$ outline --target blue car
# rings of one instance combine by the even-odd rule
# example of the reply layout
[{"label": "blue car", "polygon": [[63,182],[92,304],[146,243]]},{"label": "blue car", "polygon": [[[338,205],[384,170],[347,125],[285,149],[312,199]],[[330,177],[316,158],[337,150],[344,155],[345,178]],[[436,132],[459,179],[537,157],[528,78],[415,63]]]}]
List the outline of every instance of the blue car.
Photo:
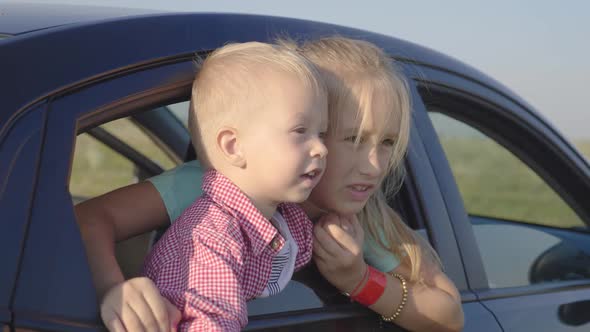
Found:
[{"label": "blue car", "polygon": [[[74,203],[97,194],[76,192],[70,177],[106,184],[120,173],[99,173],[91,168],[77,167],[74,155],[84,140],[96,143],[131,166],[119,171],[131,173],[135,182],[160,173],[163,169],[194,158],[185,121],[195,67],[193,59],[231,41],[270,41],[274,36],[287,34],[301,39],[337,34],[374,42],[396,59],[409,79],[413,108],[411,139],[406,162],[407,176],[401,191],[390,202],[411,226],[424,236],[438,252],[447,273],[461,293],[465,318],[465,331],[590,331],[590,165],[569,142],[525,101],[498,82],[459,61],[429,49],[388,36],[323,23],[284,18],[250,15],[160,12],[110,8],[0,3],[0,326],[2,331],[104,331],[81,236],[74,215]],[[297,273],[287,289],[277,296],[249,302],[249,331],[359,331],[404,329],[382,322],[377,314],[350,301],[328,284],[312,266]],[[130,275],[136,270],[153,241],[152,233],[120,244],[121,265]],[[151,150],[134,146],[125,130],[140,131]],[[172,165],[164,167],[151,151],[166,155]],[[115,125],[127,120],[125,127]]]}]

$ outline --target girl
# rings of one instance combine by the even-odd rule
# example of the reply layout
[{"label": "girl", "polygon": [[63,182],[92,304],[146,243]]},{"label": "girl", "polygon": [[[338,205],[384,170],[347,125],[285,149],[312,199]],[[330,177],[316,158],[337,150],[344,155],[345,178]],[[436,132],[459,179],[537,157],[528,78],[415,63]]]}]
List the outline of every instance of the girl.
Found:
[{"label": "girl", "polygon": [[[317,220],[314,230],[314,260],[321,274],[339,290],[378,313],[387,321],[393,321],[405,329],[419,331],[460,331],[464,325],[460,297],[455,287],[442,271],[436,255],[430,246],[405,225],[398,215],[387,205],[386,198],[398,188],[403,174],[403,159],[409,139],[410,115],[409,94],[405,80],[382,50],[367,42],[338,37],[309,41],[299,47],[291,42],[281,42],[289,47],[296,48],[318,66],[328,86],[330,126],[324,142],[329,151],[327,168],[321,180],[303,206],[312,220]],[[198,196],[197,184],[200,178],[193,162],[146,182],[130,186],[79,204],[76,210],[98,292],[102,299],[101,314],[104,322],[111,331],[133,331],[155,327],[164,332],[179,319],[178,311],[163,298],[148,279],[138,277],[125,282],[114,255],[114,242],[157,228],[176,218],[170,212],[175,209],[181,212]]]}]

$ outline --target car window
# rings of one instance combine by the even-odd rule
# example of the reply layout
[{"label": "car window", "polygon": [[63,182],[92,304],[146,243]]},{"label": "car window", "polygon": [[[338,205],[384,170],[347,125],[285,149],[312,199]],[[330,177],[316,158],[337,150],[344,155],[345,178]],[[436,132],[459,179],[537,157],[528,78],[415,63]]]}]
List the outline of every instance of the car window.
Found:
[{"label": "car window", "polygon": [[[109,192],[113,190],[145,179],[152,175],[144,169],[143,165],[132,162],[124,152],[116,151],[105,143],[105,137],[111,135],[141,154],[164,170],[172,168],[180,162],[159,139],[130,118],[126,117],[100,125],[101,135],[95,135],[92,131],[78,135],[76,142],[72,172],[70,179],[70,193],[75,204],[87,199]],[[125,276],[130,277],[135,276],[139,270],[144,256],[151,244],[152,235],[148,233],[118,243],[116,247],[116,255]]]},{"label": "car window", "polygon": [[[70,192],[76,202],[103,194],[123,186],[138,182],[140,178],[141,167],[135,164],[124,156],[88,133],[83,133],[77,137],[71,176],[70,181]],[[124,142],[156,163],[164,169],[170,169],[177,164],[163,148],[158,145],[156,140],[143,130],[129,118],[124,118],[101,125],[100,128]]]},{"label": "car window", "polygon": [[489,283],[490,288],[522,286],[537,283],[590,278],[590,237],[587,226],[560,196],[536,173],[509,150],[470,125],[439,112],[429,112],[430,118],[445,152],[471,221]]},{"label": "car window", "polygon": [[441,113],[430,112],[430,117],[441,142],[462,195],[467,212],[471,215],[483,216],[561,228],[585,227],[584,223],[550,186],[531,169],[508,150],[474,128],[468,125]]}]

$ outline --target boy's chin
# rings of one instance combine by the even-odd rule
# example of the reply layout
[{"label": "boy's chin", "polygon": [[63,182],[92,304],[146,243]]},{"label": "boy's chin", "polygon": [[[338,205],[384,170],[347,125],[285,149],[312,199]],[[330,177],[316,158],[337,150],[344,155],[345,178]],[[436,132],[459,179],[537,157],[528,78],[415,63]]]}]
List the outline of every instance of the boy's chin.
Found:
[{"label": "boy's chin", "polygon": [[283,202],[294,203],[302,203],[306,201],[310,195],[310,191],[303,191],[299,192],[296,192],[288,194],[283,200]]}]

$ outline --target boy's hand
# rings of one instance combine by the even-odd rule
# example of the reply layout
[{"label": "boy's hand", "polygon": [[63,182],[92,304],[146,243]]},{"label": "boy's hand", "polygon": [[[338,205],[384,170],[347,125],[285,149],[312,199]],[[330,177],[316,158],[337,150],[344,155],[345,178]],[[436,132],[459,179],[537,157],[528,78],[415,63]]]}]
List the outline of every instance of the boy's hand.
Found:
[{"label": "boy's hand", "polygon": [[161,296],[159,291],[150,279],[143,277],[128,280],[110,289],[105,295],[101,304],[101,316],[104,323],[108,330],[112,332],[151,331],[159,331],[163,332],[176,331],[176,327],[180,321],[181,316],[180,311],[165,298]]},{"label": "boy's hand", "polygon": [[362,280],[367,267],[363,257],[363,250],[364,232],[356,216],[341,217],[333,214],[329,214],[321,218],[314,226],[314,238],[313,247],[315,262],[321,274],[333,285],[341,291],[350,293]]}]

